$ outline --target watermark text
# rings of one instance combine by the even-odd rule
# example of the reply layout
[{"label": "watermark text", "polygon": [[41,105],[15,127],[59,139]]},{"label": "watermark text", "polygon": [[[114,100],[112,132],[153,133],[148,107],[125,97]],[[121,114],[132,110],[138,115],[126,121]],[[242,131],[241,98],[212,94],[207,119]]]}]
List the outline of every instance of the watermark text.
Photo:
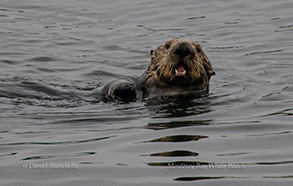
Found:
[{"label": "watermark text", "polygon": [[181,169],[198,170],[216,169],[245,169],[245,164],[243,163],[212,163],[204,164],[200,163],[196,164],[189,165],[191,164],[180,163],[182,164],[169,163],[167,167],[167,168],[172,169]]},{"label": "watermark text", "polygon": [[39,169],[48,170],[63,170],[78,169],[79,165],[76,163],[49,163],[51,162],[43,163],[35,163],[32,162],[28,163],[22,164],[22,168],[24,169],[31,170],[41,170]]}]

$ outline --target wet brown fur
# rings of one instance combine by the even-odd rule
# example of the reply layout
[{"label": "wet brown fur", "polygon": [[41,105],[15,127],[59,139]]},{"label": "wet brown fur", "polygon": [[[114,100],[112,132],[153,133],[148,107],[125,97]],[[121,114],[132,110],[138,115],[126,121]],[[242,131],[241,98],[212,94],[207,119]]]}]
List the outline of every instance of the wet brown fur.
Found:
[{"label": "wet brown fur", "polygon": [[[178,38],[175,38],[156,48],[158,49],[151,52],[151,62],[147,70],[144,75],[143,80],[144,98],[163,95],[167,93],[167,95],[179,93],[183,93],[202,90],[204,91],[208,91],[210,77],[215,74],[213,70],[212,66],[209,60],[199,44],[191,40]],[[185,80],[177,80],[174,74],[176,68],[177,68],[179,63],[184,64],[187,72]],[[177,55],[175,53],[176,49],[183,43],[188,47],[191,52],[190,54],[182,59]]]}]

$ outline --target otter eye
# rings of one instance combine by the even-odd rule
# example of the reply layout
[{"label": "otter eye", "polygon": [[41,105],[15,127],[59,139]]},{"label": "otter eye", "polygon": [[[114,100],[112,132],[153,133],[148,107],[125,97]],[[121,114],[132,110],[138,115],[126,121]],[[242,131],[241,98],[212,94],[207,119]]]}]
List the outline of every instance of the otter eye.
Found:
[{"label": "otter eye", "polygon": [[201,51],[200,47],[196,47],[197,52],[200,53]]},{"label": "otter eye", "polygon": [[170,44],[165,44],[165,48],[168,49],[170,48]]},{"label": "otter eye", "polygon": [[154,51],[152,49],[151,51],[150,49],[150,53],[152,56]]}]

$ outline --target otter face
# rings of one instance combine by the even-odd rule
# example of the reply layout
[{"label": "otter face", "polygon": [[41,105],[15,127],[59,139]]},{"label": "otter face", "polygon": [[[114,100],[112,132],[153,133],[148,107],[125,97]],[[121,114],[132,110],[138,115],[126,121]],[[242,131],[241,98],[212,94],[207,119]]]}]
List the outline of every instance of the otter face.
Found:
[{"label": "otter face", "polygon": [[191,40],[183,39],[176,38],[171,40],[160,46],[155,50],[151,52],[151,62],[148,71],[156,74],[156,78],[160,84],[180,86],[196,85],[204,83],[209,81],[210,77],[215,74],[212,68],[211,64],[206,55],[203,51],[200,45],[195,42]]}]

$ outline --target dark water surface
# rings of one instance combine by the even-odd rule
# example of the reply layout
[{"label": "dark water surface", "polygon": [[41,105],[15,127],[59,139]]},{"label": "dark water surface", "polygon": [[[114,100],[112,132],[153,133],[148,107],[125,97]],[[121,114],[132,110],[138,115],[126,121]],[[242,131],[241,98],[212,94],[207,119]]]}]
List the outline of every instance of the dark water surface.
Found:
[{"label": "dark water surface", "polygon": [[[293,61],[293,2],[289,0],[224,1],[188,0],[160,1],[144,0],[140,1],[62,0],[55,1],[21,0],[0,0],[0,185],[18,186],[61,185],[135,186],[140,185],[228,185],[239,186],[256,185],[260,186],[293,185]],[[182,37],[194,40],[201,44],[212,63],[217,74],[211,80],[210,94],[192,99],[172,100],[159,104],[149,105],[144,102],[125,104],[99,102],[94,92],[108,81],[128,75],[138,76],[146,69],[150,60],[149,51],[173,37]]]}]

